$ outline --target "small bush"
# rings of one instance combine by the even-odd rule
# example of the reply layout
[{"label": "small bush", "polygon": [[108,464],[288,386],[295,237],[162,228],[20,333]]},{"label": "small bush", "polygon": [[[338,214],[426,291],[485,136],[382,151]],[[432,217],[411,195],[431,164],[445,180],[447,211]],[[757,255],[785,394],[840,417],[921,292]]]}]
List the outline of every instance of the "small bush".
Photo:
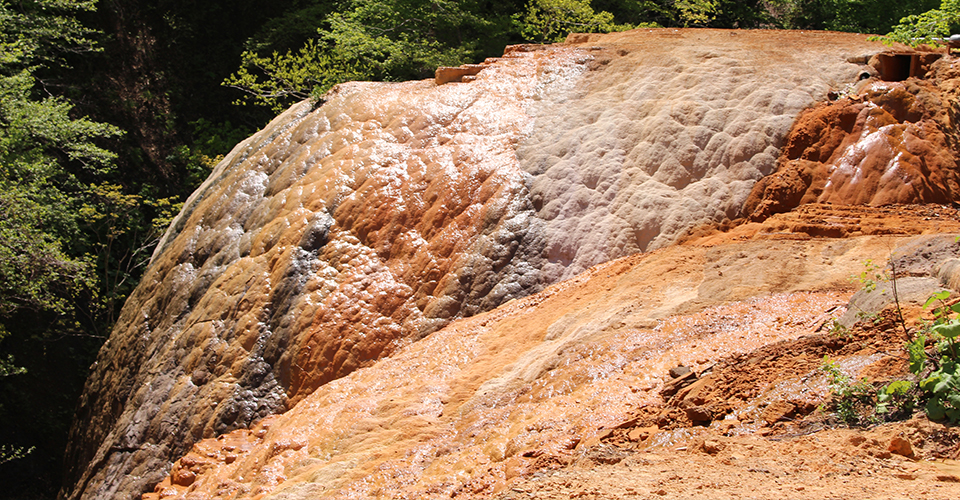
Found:
[{"label": "small bush", "polygon": [[960,350],[956,337],[960,336],[960,303],[950,305],[946,302],[951,294],[945,290],[930,297],[923,308],[933,310],[934,320],[925,322],[913,340],[904,345],[909,358],[909,370],[917,381],[897,380],[881,387],[874,386],[864,379],[855,381],[842,372],[836,363],[825,357],[821,369],[828,375],[831,399],[820,408],[835,413],[839,421],[847,425],[867,425],[909,417],[917,407],[923,407],[930,420],[947,420],[953,423],[960,422]]},{"label": "small bush", "polygon": [[[911,372],[920,379],[918,385],[924,394],[926,412],[931,419],[936,420],[946,419],[953,423],[960,422],[960,357],[958,353],[957,338],[960,334],[960,317],[953,316],[960,311],[960,304],[947,305],[946,301],[950,292],[944,291],[929,298],[925,305],[925,309],[939,303],[939,307],[934,307],[934,321],[923,328],[923,332],[914,341],[907,345],[910,361]],[[927,350],[927,342],[933,343],[933,349]]]}]

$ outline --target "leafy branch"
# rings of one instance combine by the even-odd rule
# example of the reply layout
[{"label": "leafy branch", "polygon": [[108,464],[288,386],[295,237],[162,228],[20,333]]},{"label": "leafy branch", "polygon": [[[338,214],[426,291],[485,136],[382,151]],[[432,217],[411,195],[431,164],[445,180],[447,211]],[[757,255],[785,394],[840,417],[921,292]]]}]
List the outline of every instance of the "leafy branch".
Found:
[{"label": "leafy branch", "polygon": [[634,27],[631,25],[622,25],[614,24],[614,15],[607,11],[595,12],[590,4],[590,0],[530,0],[524,13],[514,15],[514,22],[524,37],[530,40],[536,40],[542,43],[550,43],[563,41],[573,30],[600,32],[623,31]]},{"label": "leafy branch", "polygon": [[871,37],[871,40],[878,40],[888,45],[895,43],[901,43],[915,47],[924,44],[940,46],[951,33],[951,27],[960,24],[960,0],[942,0],[940,9],[932,9],[919,14],[907,16],[901,19],[891,32],[879,37]]}]

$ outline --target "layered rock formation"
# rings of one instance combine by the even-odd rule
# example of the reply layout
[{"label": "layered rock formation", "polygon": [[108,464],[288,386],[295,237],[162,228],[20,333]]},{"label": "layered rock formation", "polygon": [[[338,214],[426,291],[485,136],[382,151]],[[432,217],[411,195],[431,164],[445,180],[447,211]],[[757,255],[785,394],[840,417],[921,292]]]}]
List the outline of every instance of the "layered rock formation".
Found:
[{"label": "layered rock formation", "polygon": [[[170,463],[197,441],[242,428],[295,405],[304,427],[252,455],[253,469],[239,469],[226,489],[246,494],[270,493],[293,475],[309,475],[308,493],[323,483],[358,489],[367,479],[339,473],[362,462],[362,475],[389,458],[363,458],[372,448],[347,446],[347,442],[396,441],[409,461],[388,482],[404,483],[409,466],[417,478],[441,450],[421,445],[443,432],[475,433],[493,444],[470,441],[455,445],[471,452],[436,467],[451,473],[470,462],[497,464],[528,445],[508,445],[518,434],[489,435],[485,416],[507,398],[522,397],[514,385],[546,377],[552,347],[543,347],[545,324],[559,325],[546,337],[577,340],[597,329],[573,328],[584,321],[554,318],[525,328],[483,329],[472,335],[456,328],[436,331],[456,318],[471,316],[617,257],[666,246],[695,225],[735,218],[756,181],[776,168],[780,148],[800,111],[869,71],[860,55],[885,49],[856,34],[645,29],[624,34],[582,37],[567,45],[515,47],[477,73],[470,83],[352,83],[339,86],[318,105],[299,103],[232,151],[191,199],[163,239],[142,282],[128,302],[88,381],[71,438],[64,496],[71,498],[134,498],[162,479]],[[631,326],[641,326],[697,296],[703,277],[693,273],[688,283],[652,303],[663,311],[645,310]],[[546,427],[562,434],[596,425],[594,416]],[[387,372],[362,370],[353,381],[331,382],[401,350],[404,355],[376,365]],[[774,287],[747,277],[742,290],[786,291],[785,276]],[[741,296],[740,288],[725,283],[704,300]],[[430,429],[450,412],[470,416]],[[476,362],[505,350],[513,361]],[[519,314],[532,301],[497,314]],[[403,403],[389,400],[392,390],[401,391]],[[697,253],[669,258],[708,259]],[[435,331],[427,343],[409,344]],[[565,382],[544,394],[568,390]],[[834,256],[848,255],[849,249],[826,252]],[[824,253],[822,248],[791,250]]]}]

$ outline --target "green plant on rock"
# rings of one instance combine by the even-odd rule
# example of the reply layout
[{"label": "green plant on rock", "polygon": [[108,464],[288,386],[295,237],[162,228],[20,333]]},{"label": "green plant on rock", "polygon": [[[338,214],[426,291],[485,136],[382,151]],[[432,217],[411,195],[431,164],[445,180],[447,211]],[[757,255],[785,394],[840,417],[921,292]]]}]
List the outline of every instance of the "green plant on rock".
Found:
[{"label": "green plant on rock", "polygon": [[821,411],[834,413],[839,421],[848,426],[872,425],[887,421],[899,420],[911,416],[918,403],[918,390],[915,384],[906,380],[896,380],[879,387],[863,378],[856,380],[848,376],[841,370],[836,362],[825,356],[820,368],[827,376],[831,398],[821,406]]},{"label": "green plant on rock", "polygon": [[895,420],[908,417],[912,414],[917,402],[917,398],[915,385],[911,382],[906,380],[896,380],[888,384],[877,391],[877,401],[873,411],[879,416],[883,416],[885,420]]},{"label": "green plant on rock", "polygon": [[859,282],[863,290],[867,292],[871,292],[875,290],[880,282],[887,281],[892,278],[885,268],[874,263],[872,259],[868,259],[863,263],[864,269],[859,274],[851,276],[851,280]]},{"label": "green plant on rock", "polygon": [[[960,311],[960,304],[947,305],[946,301],[950,292],[943,291],[930,297],[925,304],[926,309],[939,302],[939,307],[934,307],[934,320],[923,329],[931,335],[921,334],[906,347],[910,356],[910,371],[920,379],[918,386],[923,392],[927,415],[934,420],[946,419],[954,423],[960,422],[960,354],[960,348],[957,344],[957,338],[960,334],[960,318],[952,315]],[[928,340],[932,341],[933,349],[929,351],[925,348]]]},{"label": "green plant on rock", "polygon": [[869,323],[875,326],[880,324],[883,320],[882,314],[875,312],[871,312],[859,311],[856,315],[857,320],[865,323]]},{"label": "green plant on rock", "polygon": [[837,319],[833,319],[829,327],[829,332],[834,336],[840,338],[846,337],[850,333],[848,328]]},{"label": "green plant on rock", "polygon": [[[884,266],[877,265],[870,258],[864,262],[864,269],[859,274],[851,276],[851,280],[859,282],[863,292],[871,293],[877,290],[881,283],[887,283],[892,285],[892,293],[894,301],[896,316],[895,320],[902,329],[905,336],[909,337],[908,328],[902,314],[897,286],[897,274],[896,261],[891,254],[888,265]],[[878,312],[868,312],[862,310],[856,314],[860,321],[872,321],[874,325],[878,325],[882,319]],[[886,292],[887,288],[881,288],[880,293]]]},{"label": "green plant on rock", "polygon": [[876,391],[872,385],[868,383],[866,379],[854,380],[843,372],[835,361],[831,360],[828,356],[824,356],[820,369],[826,374],[831,395],[830,401],[821,406],[821,410],[833,412],[841,422],[847,425],[862,425],[874,422]]},{"label": "green plant on rock", "polygon": [[[924,305],[924,309],[932,309],[934,317],[931,321],[927,321],[913,340],[904,345],[909,357],[909,370],[917,379],[916,383],[906,380],[894,381],[876,391],[864,380],[855,382],[840,371],[836,364],[825,358],[822,368],[828,375],[832,397],[830,405],[836,412],[839,419],[848,425],[907,417],[918,406],[923,406],[929,418],[933,420],[948,420],[953,423],[960,422],[960,347],[957,340],[960,335],[960,303],[947,304],[951,292],[941,291],[931,296]],[[865,285],[872,284],[876,288],[874,278],[878,268],[868,261],[867,268],[860,278]]]}]

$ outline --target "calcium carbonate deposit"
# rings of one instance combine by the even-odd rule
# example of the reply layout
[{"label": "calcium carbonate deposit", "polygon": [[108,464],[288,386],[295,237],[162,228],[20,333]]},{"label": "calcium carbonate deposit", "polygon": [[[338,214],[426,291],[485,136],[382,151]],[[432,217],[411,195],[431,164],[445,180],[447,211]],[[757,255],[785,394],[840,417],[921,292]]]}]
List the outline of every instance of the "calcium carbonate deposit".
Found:
[{"label": "calcium carbonate deposit", "polygon": [[[265,417],[287,410],[323,385],[365,367],[458,319],[487,311],[614,258],[667,246],[695,225],[735,218],[756,181],[776,169],[779,150],[799,112],[872,70],[862,57],[885,49],[854,34],[701,30],[639,30],[622,34],[581,36],[556,46],[515,46],[464,82],[349,83],[338,86],[318,103],[298,103],[230,153],[188,202],[163,239],[142,282],[128,302],[87,383],[68,451],[68,499],[133,498],[165,477],[172,462],[200,440],[247,427]],[[427,426],[442,406],[444,375],[439,373],[417,404],[403,411],[416,412]],[[323,460],[337,445],[317,437],[277,446]],[[476,356],[466,339],[449,356]],[[495,407],[498,402],[476,399],[471,405]],[[337,467],[350,467],[350,457],[337,459]]]}]

